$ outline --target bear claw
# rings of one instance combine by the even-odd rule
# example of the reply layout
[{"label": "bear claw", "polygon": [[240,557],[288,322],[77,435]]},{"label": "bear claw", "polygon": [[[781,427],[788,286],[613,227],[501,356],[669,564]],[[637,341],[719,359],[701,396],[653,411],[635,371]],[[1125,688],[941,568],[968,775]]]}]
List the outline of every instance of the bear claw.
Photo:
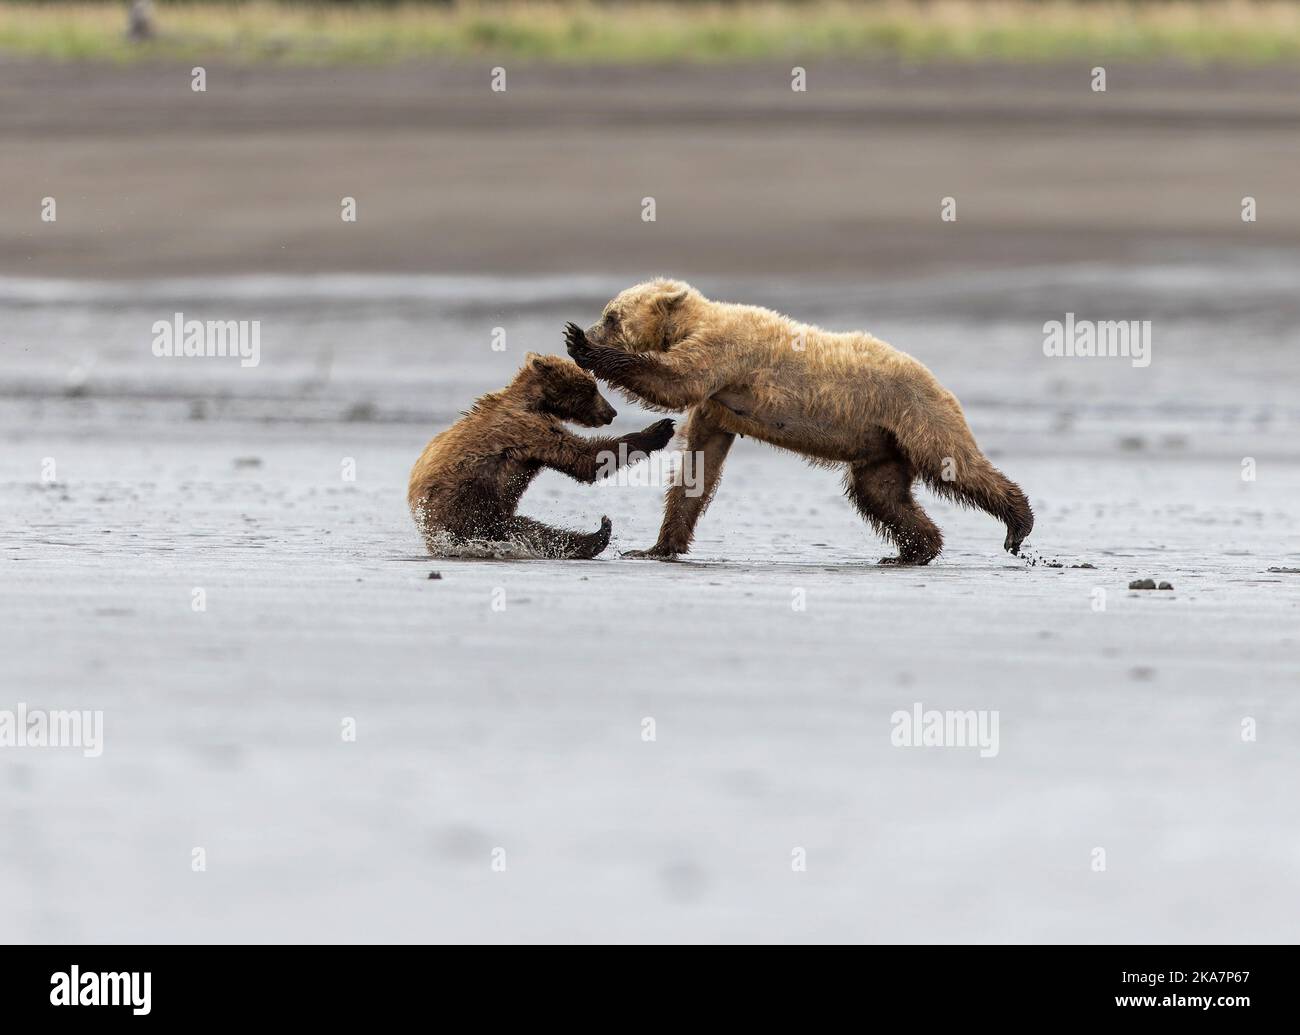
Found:
[{"label": "bear claw", "polygon": [[574,323],[568,321],[565,328],[565,338],[566,348],[571,358],[586,370],[585,360],[589,357],[591,350],[584,331]]},{"label": "bear claw", "polygon": [[648,452],[655,452],[665,447],[673,439],[675,432],[675,422],[671,419],[663,419],[644,429],[642,433],[645,437],[645,446]]},{"label": "bear claw", "polygon": [[635,559],[656,559],[666,561],[676,561],[679,555],[677,552],[656,546],[645,550],[633,550],[622,552],[620,557]]}]

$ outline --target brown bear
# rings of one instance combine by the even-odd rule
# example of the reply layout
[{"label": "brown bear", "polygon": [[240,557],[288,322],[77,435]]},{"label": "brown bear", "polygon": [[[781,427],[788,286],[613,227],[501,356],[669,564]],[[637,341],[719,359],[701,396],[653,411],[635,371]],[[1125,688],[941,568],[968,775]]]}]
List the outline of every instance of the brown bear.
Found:
[{"label": "brown bear", "polygon": [[412,470],[407,500],[430,553],[445,552],[464,542],[500,544],[505,553],[519,547],[529,555],[556,558],[591,559],[606,548],[612,527],[606,516],[597,532],[583,533],[554,528],[515,513],[521,496],[542,468],[552,468],[587,484],[623,463],[636,461],[667,444],[673,436],[673,422],[667,419],[621,438],[583,438],[570,433],[561,423],[567,420],[586,427],[606,426],[617,416],[592,377],[564,357],[531,354],[507,388],[481,396],[459,421],[430,441]]},{"label": "brown bear", "polygon": [[897,547],[899,556],[881,559],[888,564],[926,564],[942,551],[940,531],[912,497],[912,485],[918,477],[941,495],[992,514],[1006,525],[1005,549],[1015,555],[1034,524],[1026,495],[983,456],[968,427],[958,400],[916,359],[863,332],[833,333],[760,307],[712,302],[684,282],[659,279],[624,290],[606,306],[600,322],[585,332],[572,323],[565,328],[569,354],[579,365],[654,409],[688,411],[684,445],[703,461],[703,492],[689,497],[679,485],[670,487],[658,540],[652,548],[627,555],[669,559],[689,550],[696,522],[709,503],[735,435],[747,435],[801,454],[820,465],[846,465],[846,492],[864,518]]}]

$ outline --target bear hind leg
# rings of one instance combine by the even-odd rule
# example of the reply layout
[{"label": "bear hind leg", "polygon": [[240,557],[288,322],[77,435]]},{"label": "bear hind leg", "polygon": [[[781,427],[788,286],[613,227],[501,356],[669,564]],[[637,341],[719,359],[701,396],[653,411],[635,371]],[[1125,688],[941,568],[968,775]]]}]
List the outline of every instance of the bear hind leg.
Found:
[{"label": "bear hind leg", "polygon": [[979,449],[954,399],[951,413],[944,419],[937,418],[928,424],[895,429],[901,450],[911,462],[914,470],[934,492],[964,506],[982,510],[1004,523],[1007,532],[1003,547],[1013,555],[1018,554],[1022,542],[1033,529],[1034,517],[1028,499],[1020,488],[989,462]]},{"label": "bear hind leg", "polygon": [[556,559],[592,559],[601,553],[608,545],[612,530],[612,524],[608,517],[602,517],[601,526],[597,531],[590,533],[580,533],[553,527],[523,516],[515,516],[509,520],[506,533],[508,538],[518,542],[548,557]]},{"label": "bear hind leg", "polygon": [[943,458],[937,471],[922,467],[921,474],[932,490],[962,505],[982,510],[1001,521],[1007,527],[1004,548],[1011,554],[1018,555],[1021,544],[1033,529],[1034,518],[1031,506],[1023,491],[976,450],[959,459]]},{"label": "bear hind leg", "polygon": [[866,521],[879,533],[891,541],[899,551],[896,557],[881,559],[880,564],[901,565],[925,565],[942,551],[943,542],[942,533],[914,499],[912,489],[915,473],[908,461],[899,454],[894,453],[850,464],[846,480],[846,494]]}]

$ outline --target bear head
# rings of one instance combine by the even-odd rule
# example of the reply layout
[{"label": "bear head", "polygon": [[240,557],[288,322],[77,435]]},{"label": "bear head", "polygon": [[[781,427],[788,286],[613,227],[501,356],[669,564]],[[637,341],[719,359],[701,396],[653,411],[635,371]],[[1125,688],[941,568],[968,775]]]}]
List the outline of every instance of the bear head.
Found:
[{"label": "bear head", "polygon": [[689,335],[696,316],[695,308],[708,302],[702,294],[685,282],[658,277],[620,292],[603,310],[601,320],[585,332],[588,342],[593,345],[615,348],[628,352],[665,351]]},{"label": "bear head", "polygon": [[618,413],[601,394],[594,378],[570,360],[559,356],[530,353],[525,356],[525,363],[512,384],[512,389],[521,394],[530,406],[557,418],[587,427],[600,427],[611,423]]}]

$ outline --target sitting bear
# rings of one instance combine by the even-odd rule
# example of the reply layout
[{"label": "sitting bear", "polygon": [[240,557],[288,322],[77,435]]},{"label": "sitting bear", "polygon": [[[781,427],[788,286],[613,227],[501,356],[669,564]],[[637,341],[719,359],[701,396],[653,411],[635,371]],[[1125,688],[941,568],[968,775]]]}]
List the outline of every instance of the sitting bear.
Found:
[{"label": "sitting bear", "polygon": [[459,421],[430,441],[412,470],[407,500],[431,554],[468,540],[522,547],[531,554],[554,558],[592,559],[608,546],[612,523],[604,517],[598,531],[583,533],[554,528],[515,513],[520,498],[541,468],[552,468],[587,484],[622,463],[635,461],[667,444],[673,436],[673,421],[663,420],[623,438],[583,438],[570,433],[561,422],[570,421],[588,427],[608,425],[616,415],[591,376],[564,358],[529,353],[521,370],[505,389],[481,396]]},{"label": "sitting bear", "polygon": [[565,332],[570,356],[583,368],[656,409],[688,411],[685,449],[697,452],[703,464],[704,492],[689,497],[679,485],[670,488],[657,544],[630,555],[670,559],[689,550],[695,525],[715,490],[725,458],[737,433],[803,454],[816,463],[846,466],[846,492],[864,518],[899,549],[880,563],[924,565],[941,553],[943,535],[912,497],[912,485],[919,476],[938,494],[991,513],[1006,525],[1005,549],[1015,555],[1033,526],[1033,514],[1024,493],[984,458],[969,429],[958,401],[918,360],[863,332],[833,333],[760,307],[712,302],[684,282],[660,279],[627,289],[607,304],[600,322],[587,331],[569,323]]}]

